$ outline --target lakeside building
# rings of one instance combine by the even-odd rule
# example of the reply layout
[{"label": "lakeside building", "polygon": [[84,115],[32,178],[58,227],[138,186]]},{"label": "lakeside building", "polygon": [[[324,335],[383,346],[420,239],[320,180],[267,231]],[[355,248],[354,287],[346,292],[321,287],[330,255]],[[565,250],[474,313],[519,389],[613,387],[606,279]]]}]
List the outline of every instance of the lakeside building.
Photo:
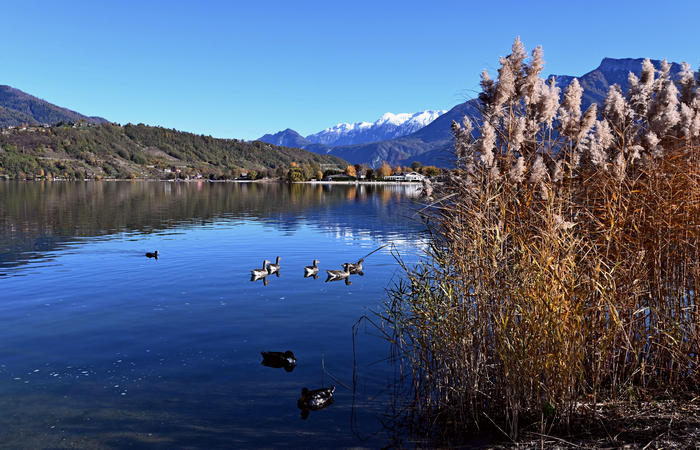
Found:
[{"label": "lakeside building", "polygon": [[405,174],[397,174],[385,177],[384,176],[384,180],[389,181],[403,181],[420,182],[426,177],[416,172],[410,172]]}]

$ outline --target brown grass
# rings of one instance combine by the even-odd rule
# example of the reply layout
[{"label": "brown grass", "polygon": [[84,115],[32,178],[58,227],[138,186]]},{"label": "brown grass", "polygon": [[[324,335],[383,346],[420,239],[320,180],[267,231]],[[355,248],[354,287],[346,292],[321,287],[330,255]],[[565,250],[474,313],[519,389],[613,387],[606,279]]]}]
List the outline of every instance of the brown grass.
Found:
[{"label": "brown grass", "polygon": [[[470,158],[458,160],[458,167],[441,188],[430,218],[432,243],[426,259],[416,267],[404,266],[406,278],[395,285],[383,316],[410,384],[411,422],[425,432],[458,433],[495,425],[516,440],[523,423],[538,423],[542,434],[548,434],[553,427],[565,428],[579,415],[579,404],[665,398],[681,399],[699,392],[700,311],[697,304],[700,275],[700,148],[692,141],[666,136],[663,157],[645,157],[629,164],[621,175],[608,168],[572,163],[569,153],[579,145],[543,128],[518,151],[531,164],[536,154],[544,156],[548,166],[559,160],[568,175],[557,181],[547,175],[541,182],[515,182]],[[512,134],[507,114],[500,121],[497,164],[505,174],[516,156],[507,150]],[[608,152],[628,151],[624,139],[631,131],[614,128],[616,141]],[[521,104],[515,98],[508,112],[516,118]]]}]

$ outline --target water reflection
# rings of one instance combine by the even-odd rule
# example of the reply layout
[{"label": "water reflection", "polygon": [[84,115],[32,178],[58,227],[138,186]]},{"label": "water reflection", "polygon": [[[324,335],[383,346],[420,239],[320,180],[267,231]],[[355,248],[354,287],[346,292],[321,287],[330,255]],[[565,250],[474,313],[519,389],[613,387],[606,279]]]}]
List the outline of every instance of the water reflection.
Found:
[{"label": "water reflection", "polygon": [[[356,333],[358,347],[351,340],[352,324],[382,301],[386,287],[397,269],[388,247],[367,257],[368,252],[391,241],[413,249],[419,247],[421,228],[411,216],[411,197],[392,187],[248,184],[123,183],[0,183],[0,266],[2,290],[0,342],[0,440],[6,447],[93,448],[138,446],[229,448],[235,446],[356,446],[358,441],[347,426],[353,410],[353,427],[375,434],[385,405],[387,380],[394,374],[391,366],[385,363],[387,344],[372,331]],[[363,272],[339,278],[346,286],[303,278],[301,269],[317,258],[320,273],[363,258]],[[301,411],[309,420],[299,421],[299,388],[325,388],[332,371],[334,406],[314,414],[311,402],[302,402]],[[282,351],[293,347],[296,360],[292,372],[261,364],[261,349]],[[285,266],[271,276],[259,259],[278,256]],[[361,445],[380,447],[387,442],[381,435]],[[250,283],[251,269],[259,269],[262,277]],[[158,250],[158,261],[143,257]]]},{"label": "water reflection", "polygon": [[[184,226],[212,226],[219,221],[237,222],[251,218],[283,232],[292,232],[311,222],[340,236],[391,236],[402,239],[401,227],[397,230],[397,213],[405,215],[408,210],[397,206],[399,200],[418,196],[418,188],[413,186],[337,185],[323,185],[264,183],[234,183],[112,182],[45,182],[0,182],[0,267],[14,267],[36,258],[45,258],[53,251],[78,238],[104,236],[126,232],[153,233]],[[409,215],[404,220],[417,222],[416,216]],[[415,229],[415,223],[408,223],[405,230]],[[368,208],[372,209],[372,214],[366,214]]]}]

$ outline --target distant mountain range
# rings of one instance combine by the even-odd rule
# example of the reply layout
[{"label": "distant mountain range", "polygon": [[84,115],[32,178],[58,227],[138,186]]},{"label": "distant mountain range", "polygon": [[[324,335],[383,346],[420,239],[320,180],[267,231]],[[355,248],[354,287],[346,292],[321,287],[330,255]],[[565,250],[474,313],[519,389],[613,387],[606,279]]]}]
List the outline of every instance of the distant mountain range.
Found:
[{"label": "distant mountain range", "polygon": [[99,117],[89,117],[68,109],[60,107],[26,93],[18,89],[5,85],[0,85],[0,128],[13,126],[28,125],[39,125],[44,124],[51,125],[61,122],[77,122],[81,121],[94,124],[107,123],[106,119]]},{"label": "distant mountain range", "polygon": [[401,137],[412,133],[428,125],[446,111],[433,111],[428,110],[412,114],[408,113],[393,114],[387,112],[374,122],[341,123],[317,133],[306,136],[307,140],[314,143],[335,146],[360,144],[385,140]]},{"label": "distant mountain range", "polygon": [[[313,142],[290,129],[285,130],[272,135],[265,135],[260,140],[277,145],[302,148],[318,153],[333,154],[353,163],[358,163],[376,166],[385,161],[393,165],[402,164],[409,164],[413,161],[446,167],[451,165],[453,141],[450,125],[454,121],[460,122],[465,115],[478,116],[478,100],[474,99],[457,105],[425,126],[409,134],[400,137],[373,142],[351,145],[331,145]],[[602,104],[611,85],[618,84],[625,93],[628,87],[628,72],[640,75],[643,58],[634,59],[630,58],[604,58],[597,68],[577,78],[584,90],[582,104],[584,110],[592,103]],[[576,77],[567,75],[549,75],[554,76],[556,84],[563,89]],[[676,78],[681,68],[680,64],[671,63],[671,76]],[[659,69],[661,62],[653,59],[654,66]]]}]

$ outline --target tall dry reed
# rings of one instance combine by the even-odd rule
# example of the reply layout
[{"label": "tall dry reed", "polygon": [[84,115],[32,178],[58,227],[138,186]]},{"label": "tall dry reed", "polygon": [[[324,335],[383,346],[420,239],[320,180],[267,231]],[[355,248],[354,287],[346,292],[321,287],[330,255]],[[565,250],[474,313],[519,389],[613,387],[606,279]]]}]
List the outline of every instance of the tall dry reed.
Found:
[{"label": "tall dry reed", "polygon": [[582,89],[575,79],[562,94],[557,86],[540,78],[543,65],[541,49],[536,48],[529,59],[518,39],[510,56],[502,58],[497,81],[482,75],[481,117],[453,124],[457,167],[437,190],[429,218],[432,241],[427,257],[416,267],[405,267],[405,278],[395,286],[383,315],[410,382],[414,424],[420,419],[426,431],[445,430],[453,432],[493,423],[516,439],[523,420],[542,426],[567,425],[582,404],[638,398],[679,397],[699,390],[700,314],[697,295],[700,279],[700,93],[696,76],[686,65],[675,83],[665,61],[658,70],[646,60],[640,78],[631,75],[627,97],[613,85],[600,112],[595,105],[581,112]]}]

